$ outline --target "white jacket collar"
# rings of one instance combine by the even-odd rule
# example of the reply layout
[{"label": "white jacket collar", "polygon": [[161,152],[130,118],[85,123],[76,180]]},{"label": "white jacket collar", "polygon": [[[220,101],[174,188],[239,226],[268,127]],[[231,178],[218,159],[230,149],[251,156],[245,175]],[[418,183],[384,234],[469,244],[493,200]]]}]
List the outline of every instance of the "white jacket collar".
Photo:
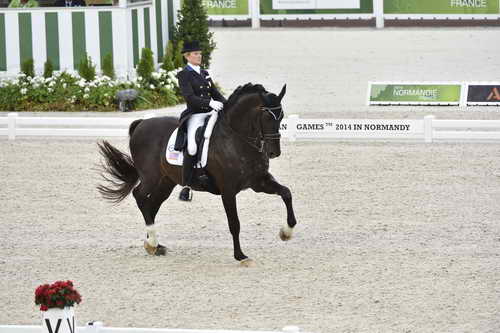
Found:
[{"label": "white jacket collar", "polygon": [[200,66],[197,66],[190,63],[188,63],[188,67],[189,66],[199,74],[200,74],[201,68],[200,70]]}]

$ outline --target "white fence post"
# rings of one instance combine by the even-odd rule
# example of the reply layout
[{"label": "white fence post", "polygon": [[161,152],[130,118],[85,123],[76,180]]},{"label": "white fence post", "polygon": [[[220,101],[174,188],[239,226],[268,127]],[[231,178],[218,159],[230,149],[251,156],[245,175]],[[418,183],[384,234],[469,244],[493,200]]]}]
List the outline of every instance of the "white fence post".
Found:
[{"label": "white fence post", "polygon": [[384,1],[382,0],[374,0],[373,3],[373,8],[374,14],[376,18],[376,28],[384,28]]},{"label": "white fence post", "polygon": [[299,116],[297,115],[290,115],[288,118],[288,125],[289,141],[293,141],[292,142],[296,141],[297,137],[297,124],[299,120]]},{"label": "white fence post", "polygon": [[95,333],[99,333],[100,329],[104,326],[103,322],[99,321],[95,321],[93,322],[89,322],[86,327],[88,330],[87,332]]},{"label": "white fence post", "polygon": [[433,125],[432,123],[436,116],[430,115],[424,117],[424,141],[427,143],[432,143],[433,141]]},{"label": "white fence post", "polygon": [[464,82],[463,84],[462,82],[461,93],[460,104],[458,105],[462,108],[463,108],[467,106],[468,96],[468,83]]},{"label": "white fence post", "polygon": [[252,28],[257,29],[255,28],[260,28],[260,0],[248,0],[249,2],[249,9],[250,11]]},{"label": "white fence post", "polygon": [[18,113],[8,113],[8,140],[15,140],[16,132],[16,123],[17,121]]}]

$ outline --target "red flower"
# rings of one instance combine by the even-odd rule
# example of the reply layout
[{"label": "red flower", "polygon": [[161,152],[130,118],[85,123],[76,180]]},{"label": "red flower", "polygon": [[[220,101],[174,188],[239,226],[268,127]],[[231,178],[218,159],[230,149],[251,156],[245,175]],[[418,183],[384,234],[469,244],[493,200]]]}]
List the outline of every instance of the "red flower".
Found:
[{"label": "red flower", "polygon": [[66,306],[72,306],[81,302],[81,297],[79,293],[74,289],[72,281],[69,280],[65,281],[57,281],[50,285],[48,284],[41,285],[35,289],[35,304],[40,305],[40,311],[46,311],[50,308],[63,308]]}]

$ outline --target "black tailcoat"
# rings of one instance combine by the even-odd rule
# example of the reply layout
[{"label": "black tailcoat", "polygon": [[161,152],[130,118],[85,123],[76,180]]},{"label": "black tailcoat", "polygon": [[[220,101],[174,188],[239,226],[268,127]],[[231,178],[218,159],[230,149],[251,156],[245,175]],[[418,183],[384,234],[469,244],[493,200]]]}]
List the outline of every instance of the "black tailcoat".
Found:
[{"label": "black tailcoat", "polygon": [[[177,75],[180,89],[182,95],[186,101],[187,109],[181,113],[179,127],[179,133],[182,131],[185,136],[186,132],[186,122],[192,114],[209,112],[213,109],[209,105],[211,99],[224,103],[226,100],[215,86],[207,71],[203,69],[200,69],[200,75],[188,65],[181,71]],[[181,139],[178,134],[178,139],[176,143],[176,150],[181,150],[185,144],[185,138]]]}]

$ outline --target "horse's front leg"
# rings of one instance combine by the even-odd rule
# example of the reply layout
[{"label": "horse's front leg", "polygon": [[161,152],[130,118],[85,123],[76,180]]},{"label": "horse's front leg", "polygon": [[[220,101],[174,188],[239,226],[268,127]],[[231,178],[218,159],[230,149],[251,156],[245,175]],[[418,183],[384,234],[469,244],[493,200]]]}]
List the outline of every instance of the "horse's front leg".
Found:
[{"label": "horse's front leg", "polygon": [[270,194],[276,194],[280,195],[287,208],[287,224],[282,227],[279,234],[281,240],[286,241],[292,239],[293,229],[297,223],[296,220],[292,204],[292,195],[289,188],[278,183],[270,173],[268,173],[258,181],[252,188],[255,192],[262,192]]},{"label": "horse's front leg", "polygon": [[253,261],[243,254],[240,245],[239,237],[240,229],[240,223],[237,212],[236,199],[236,194],[224,194],[223,192],[222,197],[223,204],[226,212],[229,228],[232,235],[233,240],[234,258],[240,262],[244,266],[253,266]]}]

